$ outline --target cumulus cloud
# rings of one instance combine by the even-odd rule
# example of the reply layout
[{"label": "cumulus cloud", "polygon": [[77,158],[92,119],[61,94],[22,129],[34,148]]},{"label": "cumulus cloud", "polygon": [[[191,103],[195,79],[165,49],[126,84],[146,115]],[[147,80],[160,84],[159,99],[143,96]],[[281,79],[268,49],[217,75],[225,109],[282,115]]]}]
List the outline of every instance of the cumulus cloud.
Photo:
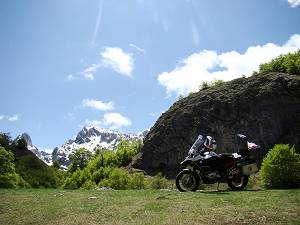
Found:
[{"label": "cumulus cloud", "polygon": [[121,48],[117,47],[106,47],[100,54],[101,56],[100,60],[96,63],[93,64],[82,71],[81,73],[84,77],[85,78],[89,80],[94,80],[94,76],[98,70],[98,69],[102,67],[109,68],[122,75],[132,77],[132,72],[134,68],[134,61],[132,55],[128,53],[125,53]]},{"label": "cumulus cloud", "polygon": [[83,99],[82,102],[82,106],[85,107],[93,108],[100,111],[110,111],[114,109],[114,103],[111,101],[106,103],[104,102],[92,99]]},{"label": "cumulus cloud", "polygon": [[114,129],[119,128],[125,126],[130,126],[131,124],[131,120],[127,118],[119,113],[106,113],[105,115],[104,113],[103,123],[104,125],[109,126],[110,126],[111,129]]},{"label": "cumulus cloud", "polygon": [[19,119],[18,114],[17,116],[16,114],[12,116],[7,116],[8,121],[12,122],[20,120]]},{"label": "cumulus cloud", "polygon": [[102,120],[85,120],[85,124],[89,126],[92,126],[104,128],[108,128],[114,130],[118,129],[125,126],[129,126],[132,124],[130,119],[124,116],[119,113],[107,113],[103,116]]},{"label": "cumulus cloud", "polygon": [[115,47],[106,47],[101,53],[103,66],[107,67],[112,69],[119,74],[131,77],[132,75],[132,71],[134,67],[134,61],[131,54],[125,53],[121,48]]},{"label": "cumulus cloud", "polygon": [[2,115],[0,115],[0,120],[4,119],[4,116]]},{"label": "cumulus cloud", "polygon": [[292,8],[294,8],[300,5],[300,0],[288,0],[288,2]]},{"label": "cumulus cloud", "polygon": [[198,53],[193,54],[182,60],[178,64],[171,72],[164,72],[158,75],[158,80],[159,84],[166,88],[167,95],[169,98],[172,94],[183,95],[197,91],[203,82],[210,82],[221,79],[227,81],[240,77],[243,75],[250,76],[254,70],[258,70],[260,64],[265,63],[282,54],[285,54],[296,51],[300,48],[300,34],[293,34],[286,43],[280,46],[272,43],[268,43],[264,45],[252,46],[247,49],[244,53],[239,53],[235,51],[227,52],[219,54],[215,51],[209,50],[204,50]]}]

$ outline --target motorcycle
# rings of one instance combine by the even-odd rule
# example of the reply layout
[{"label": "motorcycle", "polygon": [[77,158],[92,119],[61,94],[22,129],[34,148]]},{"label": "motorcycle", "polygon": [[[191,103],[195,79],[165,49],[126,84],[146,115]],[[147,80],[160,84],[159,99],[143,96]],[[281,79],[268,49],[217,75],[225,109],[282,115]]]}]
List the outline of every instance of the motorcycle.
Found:
[{"label": "motorcycle", "polygon": [[227,153],[217,154],[213,151],[203,152],[199,152],[191,148],[188,153],[188,156],[181,163],[183,170],[176,176],[176,186],[178,190],[182,192],[189,191],[196,191],[198,188],[201,180],[204,184],[227,183],[231,190],[236,191],[242,190],[248,185],[249,176],[257,172],[258,170],[257,164],[254,157],[249,153],[253,150],[260,148],[261,147],[254,143],[248,142],[245,135],[239,134],[237,136],[239,149],[237,153]]}]

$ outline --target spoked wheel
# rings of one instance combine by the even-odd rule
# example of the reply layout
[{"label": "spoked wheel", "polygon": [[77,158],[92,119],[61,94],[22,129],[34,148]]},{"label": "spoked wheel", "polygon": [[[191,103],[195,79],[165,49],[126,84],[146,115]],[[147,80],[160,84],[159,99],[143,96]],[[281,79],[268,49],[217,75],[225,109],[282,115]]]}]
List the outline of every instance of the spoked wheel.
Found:
[{"label": "spoked wheel", "polygon": [[185,170],[179,173],[176,178],[176,186],[178,190],[182,192],[189,191],[196,191],[199,185],[199,178],[197,174],[191,171]]},{"label": "spoked wheel", "polygon": [[235,191],[239,191],[244,189],[247,185],[248,181],[248,176],[244,176],[246,175],[242,176],[236,176],[232,179],[227,181],[227,183],[231,190]]}]

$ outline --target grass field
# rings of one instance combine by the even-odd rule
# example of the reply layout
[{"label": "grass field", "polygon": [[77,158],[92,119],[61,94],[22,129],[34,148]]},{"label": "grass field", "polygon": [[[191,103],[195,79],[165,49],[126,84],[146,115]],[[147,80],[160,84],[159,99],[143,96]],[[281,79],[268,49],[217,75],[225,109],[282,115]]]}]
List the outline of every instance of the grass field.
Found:
[{"label": "grass field", "polygon": [[8,190],[0,189],[0,225],[35,224],[59,224],[63,225],[88,224],[119,224],[117,225],[160,224],[181,225],[188,224],[192,225],[199,224],[226,224],[230,225],[239,224],[300,224],[300,201],[299,203],[300,190],[267,190],[234,192],[226,191],[198,191],[194,193],[181,193],[175,190],[131,190],[117,191],[75,190],[74,191],[46,189]]}]

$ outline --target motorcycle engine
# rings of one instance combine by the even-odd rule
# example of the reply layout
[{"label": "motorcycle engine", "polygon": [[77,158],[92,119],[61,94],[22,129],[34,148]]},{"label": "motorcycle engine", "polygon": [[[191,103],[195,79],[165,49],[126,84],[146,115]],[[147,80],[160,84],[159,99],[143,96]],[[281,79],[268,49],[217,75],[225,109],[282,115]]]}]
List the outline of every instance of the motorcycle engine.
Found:
[{"label": "motorcycle engine", "polygon": [[218,172],[216,171],[212,171],[214,172],[210,172],[206,174],[206,177],[210,180],[217,179],[215,178],[220,178],[220,176]]},{"label": "motorcycle engine", "polygon": [[233,176],[239,173],[239,171],[236,167],[232,167],[228,169],[227,172],[227,173],[229,177],[232,176]]}]

